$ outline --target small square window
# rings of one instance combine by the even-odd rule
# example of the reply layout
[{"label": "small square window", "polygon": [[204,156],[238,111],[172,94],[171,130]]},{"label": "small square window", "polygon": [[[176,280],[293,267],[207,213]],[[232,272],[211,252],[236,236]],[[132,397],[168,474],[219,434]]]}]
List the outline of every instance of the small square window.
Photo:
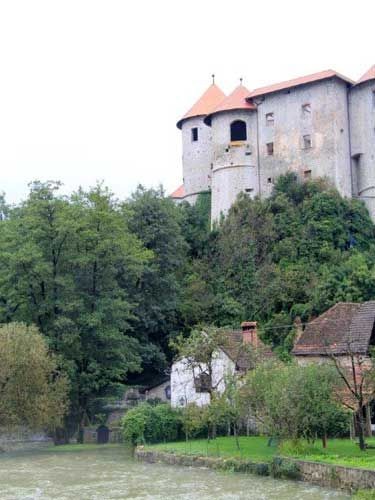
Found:
[{"label": "small square window", "polygon": [[272,184],[273,183],[273,179],[270,177],[268,178],[267,179],[267,183]]},{"label": "small square window", "polygon": [[266,145],[267,150],[267,154],[268,156],[272,156],[274,153],[274,143],[272,142],[268,143]]},{"label": "small square window", "polygon": [[192,142],[194,142],[198,141],[198,129],[199,128],[195,127],[191,129],[191,138]]},{"label": "small square window", "polygon": [[304,173],[304,179],[311,179],[312,171],[310,170],[305,170]]},{"label": "small square window", "polygon": [[311,135],[304,135],[303,138],[303,147],[304,149],[308,149],[312,147],[312,144]]},{"label": "small square window", "polygon": [[270,113],[268,113],[264,116],[266,116],[266,125],[269,126],[273,126],[274,124],[274,113],[272,112]]},{"label": "small square window", "polygon": [[302,105],[302,112],[304,117],[311,115],[311,105],[310,103],[306,103]]}]

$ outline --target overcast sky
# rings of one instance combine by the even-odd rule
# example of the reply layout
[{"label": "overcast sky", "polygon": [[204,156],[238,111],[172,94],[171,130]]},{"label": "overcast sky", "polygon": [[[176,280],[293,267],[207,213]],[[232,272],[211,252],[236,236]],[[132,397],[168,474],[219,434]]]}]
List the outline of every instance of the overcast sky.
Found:
[{"label": "overcast sky", "polygon": [[81,186],[87,187],[102,179],[120,197],[125,197],[140,183],[150,187],[162,183],[169,193],[182,182],[180,131],[174,125],[211,82],[211,73],[216,73],[216,81],[228,94],[237,84],[241,76],[249,89],[330,68],[357,80],[375,62],[374,35],[375,1],[317,0],[309,2],[282,0],[243,1],[199,0],[0,0],[0,191],[5,191],[9,202],[17,202],[27,194],[27,183],[34,179],[63,181],[66,193]]}]

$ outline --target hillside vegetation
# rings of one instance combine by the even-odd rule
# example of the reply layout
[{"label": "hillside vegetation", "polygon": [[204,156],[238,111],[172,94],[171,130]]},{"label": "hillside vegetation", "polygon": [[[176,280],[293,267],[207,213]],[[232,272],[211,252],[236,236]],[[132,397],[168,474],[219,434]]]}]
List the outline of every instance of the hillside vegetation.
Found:
[{"label": "hillside vegetation", "polygon": [[71,430],[100,414],[102,401],[120,394],[124,383],[144,383],[162,376],[171,358],[169,341],[179,333],[189,334],[193,327],[200,324],[237,327],[242,320],[258,320],[263,339],[274,347],[282,356],[287,357],[293,341],[293,321],[299,315],[304,323],[338,301],[362,301],[375,297],[375,237],[374,226],[362,202],[342,198],[322,181],[299,184],[291,174],[279,179],[270,198],[263,200],[240,197],[225,219],[210,232],[209,196],[202,194],[194,207],[184,203],[177,206],[160,190],[147,190],[141,187],[127,200],[119,201],[101,184],[87,191],[81,189],[69,196],[61,196],[59,183],[32,182],[27,199],[17,206],[10,207],[0,197],[0,324],[15,321],[36,325],[47,340],[50,350],[58,355],[59,364],[70,380],[70,413],[65,426]]}]

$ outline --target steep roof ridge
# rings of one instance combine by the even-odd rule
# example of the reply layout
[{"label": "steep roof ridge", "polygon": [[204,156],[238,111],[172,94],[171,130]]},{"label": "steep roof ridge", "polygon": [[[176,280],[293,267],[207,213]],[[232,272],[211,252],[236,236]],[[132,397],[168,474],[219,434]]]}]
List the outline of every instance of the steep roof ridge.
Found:
[{"label": "steep roof ridge", "polygon": [[270,93],[279,91],[298,86],[315,82],[334,77],[338,78],[354,86],[355,82],[347,77],[331,69],[328,69],[315,73],[299,77],[281,82],[257,88],[250,93],[247,99],[250,100],[254,97],[259,96]]},{"label": "steep roof ridge", "polygon": [[356,83],[356,85],[360,84],[361,83],[375,79],[375,65],[373,65],[362,75]]},{"label": "steep roof ridge", "polygon": [[204,121],[206,125],[210,125],[212,116],[215,114],[227,111],[236,110],[255,110],[256,106],[251,102],[247,102],[247,96],[249,95],[250,91],[241,83],[227,96],[205,117]]},{"label": "steep roof ridge", "polygon": [[208,88],[194,104],[177,123],[177,127],[181,129],[183,123],[186,119],[201,116],[205,116],[211,112],[225,97],[224,92],[213,82]]}]

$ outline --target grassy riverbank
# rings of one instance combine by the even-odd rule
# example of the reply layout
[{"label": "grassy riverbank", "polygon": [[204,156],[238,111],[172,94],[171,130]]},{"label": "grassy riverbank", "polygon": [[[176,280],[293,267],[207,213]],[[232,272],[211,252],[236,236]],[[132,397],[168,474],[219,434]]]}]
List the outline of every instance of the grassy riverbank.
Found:
[{"label": "grassy riverbank", "polygon": [[[202,440],[195,440],[187,442],[177,442],[153,445],[146,448],[166,451],[178,454],[187,454],[208,456],[237,457],[251,460],[257,462],[267,462],[272,460],[272,457],[281,453],[299,459],[352,467],[375,469],[375,449],[370,449],[362,452],[356,443],[347,439],[333,439],[328,441],[328,447],[323,449],[321,443],[317,441],[313,446],[304,445],[299,452],[285,447],[280,451],[276,445],[272,446],[268,446],[268,438],[264,437],[239,437],[239,450],[236,444],[236,440],[232,437],[220,437],[212,441]],[[375,446],[375,438],[368,439],[368,444]]]}]

